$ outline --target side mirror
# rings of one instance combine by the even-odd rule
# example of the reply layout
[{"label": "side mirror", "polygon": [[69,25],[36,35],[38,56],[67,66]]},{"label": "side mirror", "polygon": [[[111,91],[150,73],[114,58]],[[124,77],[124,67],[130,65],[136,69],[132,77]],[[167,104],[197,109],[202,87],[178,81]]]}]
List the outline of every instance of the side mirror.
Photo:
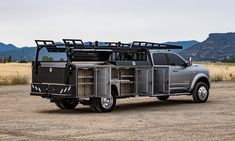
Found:
[{"label": "side mirror", "polygon": [[190,56],[188,59],[188,66],[191,66],[192,64],[192,58]]}]

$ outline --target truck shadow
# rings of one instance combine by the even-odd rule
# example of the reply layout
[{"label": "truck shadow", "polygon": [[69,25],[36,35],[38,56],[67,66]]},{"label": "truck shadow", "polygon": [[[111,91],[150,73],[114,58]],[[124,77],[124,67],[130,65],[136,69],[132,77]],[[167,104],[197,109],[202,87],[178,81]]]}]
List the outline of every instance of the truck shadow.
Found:
[{"label": "truck shadow", "polygon": [[[142,102],[130,103],[117,104],[113,111],[110,113],[130,112],[151,111],[165,111],[163,110],[171,111],[171,110],[173,111],[178,108],[181,107],[183,108],[182,105],[187,105],[187,107],[191,107],[195,106],[196,103],[192,103],[194,102],[191,100],[169,100],[165,101],[146,101]],[[86,106],[81,106],[83,107],[79,107],[73,110],[64,110],[58,109],[48,110],[38,111],[39,113],[58,114],[104,114],[102,113],[97,113],[91,110],[90,107]]]},{"label": "truck shadow", "polygon": [[167,107],[173,107],[171,108],[178,106],[176,107],[183,105],[195,104],[190,100],[168,100],[166,101],[150,101],[135,103],[130,103],[130,104],[128,103],[117,105],[114,110],[114,112],[117,111],[115,112],[122,111],[130,111],[134,110],[138,111],[143,110],[152,111],[154,110],[152,109],[161,111],[167,109],[169,108]]}]

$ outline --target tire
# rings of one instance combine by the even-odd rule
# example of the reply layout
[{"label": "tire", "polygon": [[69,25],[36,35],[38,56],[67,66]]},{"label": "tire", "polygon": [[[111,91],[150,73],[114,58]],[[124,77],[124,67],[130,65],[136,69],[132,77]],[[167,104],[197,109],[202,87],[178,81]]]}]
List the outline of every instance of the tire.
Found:
[{"label": "tire", "polygon": [[71,110],[76,109],[74,108],[78,105],[78,101],[75,99],[64,99],[60,101],[56,101],[55,103],[58,108],[67,110]]},{"label": "tire", "polygon": [[197,82],[195,86],[191,93],[194,101],[196,103],[205,103],[207,101],[209,94],[209,90],[207,84],[206,84],[203,82]]},{"label": "tire", "polygon": [[96,98],[91,98],[89,99],[91,104],[90,107],[93,112],[98,112],[95,106],[96,100]]},{"label": "tire", "polygon": [[94,112],[98,112],[95,106],[90,106],[91,110]]},{"label": "tire", "polygon": [[116,97],[114,92],[112,90],[111,97],[109,98],[103,98],[105,97],[98,98],[94,98],[93,103],[93,105],[91,107],[92,110],[98,112],[111,112],[114,108],[116,104]]},{"label": "tire", "polygon": [[166,100],[170,97],[168,96],[157,96],[158,99],[161,100],[165,101]]},{"label": "tire", "polygon": [[59,102],[55,102],[55,104],[58,108],[63,109],[65,108],[60,104],[62,103]]}]

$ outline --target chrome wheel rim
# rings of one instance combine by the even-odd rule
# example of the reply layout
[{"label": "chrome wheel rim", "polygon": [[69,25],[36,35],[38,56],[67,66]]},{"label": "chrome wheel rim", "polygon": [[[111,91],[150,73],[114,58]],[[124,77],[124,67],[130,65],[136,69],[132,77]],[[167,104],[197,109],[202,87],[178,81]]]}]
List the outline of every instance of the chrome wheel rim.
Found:
[{"label": "chrome wheel rim", "polygon": [[110,109],[112,107],[113,103],[113,97],[112,96],[109,98],[102,97],[101,99],[101,103],[102,107],[106,109]]},{"label": "chrome wheel rim", "polygon": [[207,98],[208,92],[206,87],[205,86],[201,86],[200,88],[199,86],[198,92],[198,96],[200,100],[205,100]]}]

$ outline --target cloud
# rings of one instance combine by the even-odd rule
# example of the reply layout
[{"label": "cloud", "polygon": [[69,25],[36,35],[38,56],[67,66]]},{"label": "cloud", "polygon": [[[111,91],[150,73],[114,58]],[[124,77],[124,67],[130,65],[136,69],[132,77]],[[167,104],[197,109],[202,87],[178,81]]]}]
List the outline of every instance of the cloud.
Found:
[{"label": "cloud", "polygon": [[76,38],[82,38],[86,40],[99,40],[114,41],[119,40],[123,41],[140,40],[145,40],[162,42],[172,40],[185,40],[192,39],[201,40],[205,38],[209,32],[220,32],[235,31],[235,20],[233,17],[235,1],[231,0],[218,1],[208,0],[180,0],[176,1],[172,0],[101,0],[98,1],[94,0],[32,0],[2,0],[0,7],[0,16],[1,20],[0,25],[0,37],[1,41],[15,43],[18,45],[32,45],[34,44],[33,40],[39,38],[48,38],[58,40],[71,37]]}]

